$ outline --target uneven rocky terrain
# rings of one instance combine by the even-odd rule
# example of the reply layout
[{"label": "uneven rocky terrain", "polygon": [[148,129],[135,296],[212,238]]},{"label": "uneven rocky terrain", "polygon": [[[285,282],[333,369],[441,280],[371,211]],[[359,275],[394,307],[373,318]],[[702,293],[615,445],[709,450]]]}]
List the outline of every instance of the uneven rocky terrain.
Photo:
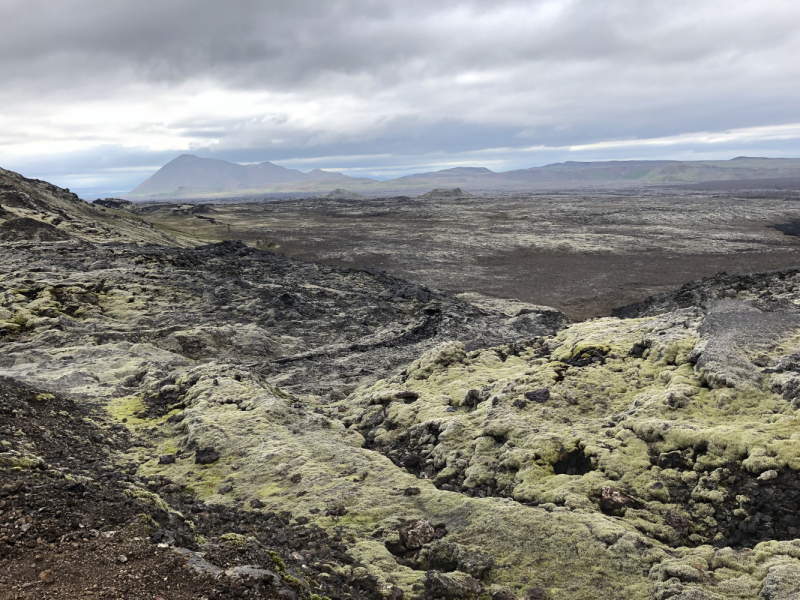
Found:
[{"label": "uneven rocky terrain", "polygon": [[203,204],[147,204],[133,206],[133,213],[192,243],[240,239],[254,246],[336,266],[378,268],[399,277],[454,294],[470,292],[556,307],[574,320],[610,315],[613,308],[679,287],[683,283],[720,272],[745,273],[795,266],[800,258],[800,241],[771,226],[800,220],[800,190],[701,191],[672,188],[594,191],[583,191],[467,198],[442,197],[328,201],[316,199],[270,202]]},{"label": "uneven rocky terrain", "polygon": [[[120,206],[86,207],[58,188],[3,172],[0,266],[0,598],[334,598],[735,599],[790,600],[800,592],[800,268],[749,275],[716,275],[617,309],[612,316],[571,323],[557,309],[475,294],[452,297],[382,272],[306,262],[234,241],[194,245]],[[733,234],[716,242],[744,243]]]}]

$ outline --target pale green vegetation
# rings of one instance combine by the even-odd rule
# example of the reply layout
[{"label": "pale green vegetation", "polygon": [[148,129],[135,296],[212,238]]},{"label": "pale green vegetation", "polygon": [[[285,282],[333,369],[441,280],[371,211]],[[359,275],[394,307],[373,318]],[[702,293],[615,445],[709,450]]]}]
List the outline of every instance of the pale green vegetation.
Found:
[{"label": "pale green vegetation", "polygon": [[[701,348],[711,342],[701,334],[702,313],[691,308],[658,317],[626,320],[601,319],[574,325],[552,338],[543,339],[509,357],[506,347],[469,352],[453,342],[428,352],[396,376],[359,389],[336,406],[324,406],[321,415],[310,410],[318,401],[312,397],[291,398],[223,366],[205,365],[186,372],[184,379],[200,377],[186,395],[183,421],[166,429],[160,452],[208,446],[225,449],[221,460],[204,468],[185,461],[159,466],[154,459],[141,466],[141,474],[162,474],[190,484],[206,500],[224,503],[258,498],[270,510],[287,510],[323,525],[344,524],[359,540],[350,551],[381,581],[409,589],[421,573],[397,564],[383,542],[403,519],[427,518],[448,525],[448,540],[492,554],[496,562],[486,590],[504,586],[517,589],[523,576],[546,586],[557,598],[644,597],[653,589],[681,586],[709,588],[722,597],[749,598],[775,564],[799,565],[800,542],[765,542],[752,551],[712,548],[722,538],[713,515],[726,498],[722,472],[736,464],[755,477],[773,469],[800,469],[800,437],[795,409],[775,391],[776,375],[762,375],[731,388],[709,385],[719,373],[695,368]],[[383,417],[369,446],[386,452],[404,435],[434,423],[439,435],[422,446],[430,479],[419,479],[365,445],[364,437],[379,412]],[[602,513],[598,503],[603,487],[615,487],[636,502],[616,516]],[[792,327],[757,352],[773,361],[797,348],[797,330]],[[462,491],[489,486],[504,497],[473,497],[435,487],[462,474]],[[556,462],[575,453],[589,461],[590,471],[579,474],[554,473]],[[551,395],[546,402],[514,406],[527,392],[547,388]],[[681,468],[660,467],[652,462],[678,451],[687,463]],[[690,487],[691,503],[670,501],[669,488]],[[486,399],[473,406],[463,402],[470,389],[487,389]],[[686,520],[687,536],[671,525],[676,516]],[[419,397],[408,403],[396,397],[412,390]],[[419,496],[402,495],[409,487],[419,487]],[[233,485],[233,493],[219,494],[223,484]],[[630,354],[637,344],[642,355]]]},{"label": "pale green vegetation", "polygon": [[[494,567],[482,578],[485,594],[505,588],[519,595],[531,581],[558,598],[668,597],[669,591],[701,589],[722,598],[752,598],[771,574],[800,565],[800,542],[785,540],[725,547],[730,532],[717,519],[723,512],[746,524],[759,518],[750,508],[751,497],[737,492],[731,476],[768,481],[771,471],[783,477],[800,467],[800,437],[795,406],[783,397],[796,379],[791,369],[767,373],[755,365],[776,365],[789,360],[800,344],[797,322],[789,318],[758,331],[768,314],[725,302],[710,312],[692,308],[636,319],[605,318],[575,324],[554,335],[519,344],[468,351],[459,342],[448,342],[430,350],[388,378],[362,386],[337,403],[316,395],[291,393],[224,359],[248,330],[204,326],[174,331],[156,345],[123,341],[52,348],[46,376],[106,406],[108,414],[156,446],[133,448],[128,458],[140,463],[139,476],[166,476],[208,502],[243,505],[258,499],[267,511],[287,511],[325,527],[342,526],[356,538],[348,553],[384,586],[396,585],[410,592],[424,573],[398,563],[387,547],[406,523],[423,518],[447,527],[447,541],[468,552],[482,551],[494,558]],[[23,288],[5,297],[3,323],[24,321],[30,336],[49,332],[71,301],[80,300],[72,320],[112,319],[122,331],[144,308],[165,301],[148,290],[91,289],[78,284],[31,293]],[[148,415],[147,394],[180,392],[179,401],[155,418]],[[34,364],[22,347],[4,367],[13,374]],[[215,447],[221,458],[207,465],[194,464],[193,449]],[[616,489],[628,505],[603,505],[603,492]],[[131,495],[158,506],[165,502],[152,492],[133,490]],[[405,469],[397,459],[410,452],[420,459],[414,468]],[[35,459],[8,457],[18,469],[36,467]],[[184,455],[171,464],[159,464],[159,455]],[[279,343],[260,337],[260,354]],[[710,327],[735,316],[735,327]],[[235,545],[242,541],[234,535],[221,541]],[[117,394],[120,382],[134,393]]]}]

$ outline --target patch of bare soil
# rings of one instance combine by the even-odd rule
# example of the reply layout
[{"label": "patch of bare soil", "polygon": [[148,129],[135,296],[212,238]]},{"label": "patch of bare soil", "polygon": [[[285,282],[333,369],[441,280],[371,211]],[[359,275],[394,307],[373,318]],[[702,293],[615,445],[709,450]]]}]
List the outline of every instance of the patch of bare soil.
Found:
[{"label": "patch of bare soil", "polygon": [[743,274],[784,268],[800,265],[800,256],[794,249],[754,252],[707,254],[680,254],[664,252],[652,252],[640,254],[599,254],[543,253],[524,250],[482,258],[481,265],[492,269],[496,275],[471,284],[470,290],[505,298],[516,298],[527,302],[557,307],[574,321],[600,316],[610,315],[613,308],[635,302],[652,295],[673,290],[690,281],[724,272],[731,274]]}]

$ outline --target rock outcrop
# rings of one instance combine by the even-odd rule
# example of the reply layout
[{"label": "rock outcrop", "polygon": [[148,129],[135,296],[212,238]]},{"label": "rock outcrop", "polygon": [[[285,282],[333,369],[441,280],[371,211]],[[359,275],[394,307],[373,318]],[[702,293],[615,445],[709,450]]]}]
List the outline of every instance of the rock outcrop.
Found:
[{"label": "rock outcrop", "polygon": [[418,197],[421,198],[458,197],[456,198],[465,197],[470,197],[474,195],[460,188],[436,188]]},{"label": "rock outcrop", "polygon": [[117,206],[87,203],[70,191],[40,180],[29,179],[10,171],[0,169],[0,238],[6,242],[54,242],[70,239],[98,243],[113,241],[140,242],[184,246],[188,244],[178,240],[124,209],[128,204]]},{"label": "rock outcrop", "polygon": [[132,211],[135,207],[135,203],[130,201],[117,198],[112,198],[100,199],[98,198],[91,203],[94,205],[98,205],[107,208],[112,208],[118,210],[125,210]]},{"label": "rock outcrop", "polygon": [[366,196],[344,189],[338,188],[329,193],[321,196],[320,197],[328,199],[349,200],[366,199]]}]

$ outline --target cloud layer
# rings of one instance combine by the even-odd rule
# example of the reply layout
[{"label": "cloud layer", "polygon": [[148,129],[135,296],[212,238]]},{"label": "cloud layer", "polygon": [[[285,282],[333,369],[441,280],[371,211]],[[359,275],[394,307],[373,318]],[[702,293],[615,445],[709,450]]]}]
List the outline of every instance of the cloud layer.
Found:
[{"label": "cloud layer", "polygon": [[255,1],[182,0],[131,2],[120,0],[5,0],[0,6],[0,165],[88,190],[121,191],[131,187],[176,154],[187,151],[243,162],[270,160],[298,168],[340,168],[351,174],[386,176],[459,164],[481,164],[500,170],[566,159],[650,157],[726,157],[743,153],[800,156],[800,5],[794,0],[750,0],[650,2],[643,0],[464,1]]}]

